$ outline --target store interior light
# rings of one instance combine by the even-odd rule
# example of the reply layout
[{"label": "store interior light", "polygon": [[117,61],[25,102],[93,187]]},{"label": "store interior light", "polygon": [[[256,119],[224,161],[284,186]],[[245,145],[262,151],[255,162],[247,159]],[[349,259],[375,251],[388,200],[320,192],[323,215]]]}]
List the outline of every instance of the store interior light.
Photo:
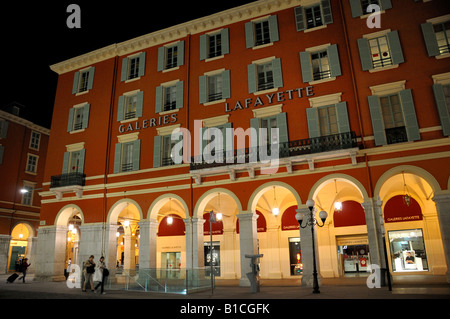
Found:
[{"label": "store interior light", "polygon": [[278,207],[274,207],[273,209],[272,207],[272,211],[273,215],[277,216],[279,213],[279,208]]},{"label": "store interior light", "polygon": [[221,214],[220,212],[216,214],[216,219],[218,220],[222,220],[223,217],[222,212]]},{"label": "store interior light", "polygon": [[168,225],[172,225],[173,223],[173,217],[172,216],[168,216],[167,219],[167,223]]},{"label": "store interior light", "polygon": [[337,200],[334,204],[335,211],[339,212],[342,211],[342,202],[338,201]]},{"label": "store interior light", "polygon": [[125,220],[124,222],[124,226],[127,227],[129,227],[130,224],[129,220]]},{"label": "store interior light", "polygon": [[23,233],[19,234],[19,238],[23,238],[23,234],[21,234]]},{"label": "store interior light", "polygon": [[116,232],[116,237],[120,237],[120,233],[118,232]]},{"label": "store interior light", "polygon": [[278,216],[279,212],[279,208],[276,200],[275,187],[275,186],[273,187],[274,193],[274,204],[273,202],[272,212],[274,216]]}]

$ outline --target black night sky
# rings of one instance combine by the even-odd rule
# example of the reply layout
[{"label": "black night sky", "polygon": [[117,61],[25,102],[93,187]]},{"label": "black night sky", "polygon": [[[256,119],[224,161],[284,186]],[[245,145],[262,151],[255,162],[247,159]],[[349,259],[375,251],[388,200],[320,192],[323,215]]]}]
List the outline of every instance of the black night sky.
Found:
[{"label": "black night sky", "polygon": [[[39,125],[50,128],[52,112],[57,84],[57,74],[50,70],[49,66],[82,54],[116,43],[228,9],[254,1],[237,0],[209,1],[204,0],[163,2],[149,1],[73,1],[37,1],[31,2],[13,1],[1,5],[2,17],[0,21],[2,33],[1,67],[2,87],[1,92],[0,109],[14,101],[26,106],[24,117]],[[67,13],[67,7],[73,3],[81,7],[81,29],[69,29],[65,23],[71,13]]]}]

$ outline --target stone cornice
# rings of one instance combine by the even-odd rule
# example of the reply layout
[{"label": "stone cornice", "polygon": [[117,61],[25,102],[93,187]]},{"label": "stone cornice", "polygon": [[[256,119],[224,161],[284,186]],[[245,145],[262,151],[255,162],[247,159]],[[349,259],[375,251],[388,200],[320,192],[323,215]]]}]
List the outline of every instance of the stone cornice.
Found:
[{"label": "stone cornice", "polygon": [[223,27],[223,26],[249,19],[265,15],[288,8],[297,6],[301,4],[303,0],[260,0],[254,2],[194,20],[151,33],[123,42],[105,47],[70,59],[50,66],[51,70],[59,74],[63,74],[78,69],[118,56],[122,56],[151,47],[181,39],[189,35],[196,34]]},{"label": "stone cornice", "polygon": [[48,135],[50,134],[50,130],[46,128],[33,123],[30,121],[14,115],[4,111],[0,110],[0,118],[2,118],[7,120],[24,126],[30,129],[43,134]]}]

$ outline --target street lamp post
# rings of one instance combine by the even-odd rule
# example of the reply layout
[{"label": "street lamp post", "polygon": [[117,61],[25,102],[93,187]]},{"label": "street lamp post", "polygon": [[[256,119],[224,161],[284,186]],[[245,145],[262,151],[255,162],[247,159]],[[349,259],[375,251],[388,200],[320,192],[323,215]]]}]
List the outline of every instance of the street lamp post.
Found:
[{"label": "street lamp post", "polygon": [[311,200],[307,200],[306,204],[310,211],[309,215],[306,219],[306,225],[302,227],[302,223],[305,216],[301,213],[297,213],[295,217],[299,223],[300,228],[305,228],[310,225],[311,229],[312,239],[313,263],[313,293],[317,294],[320,293],[318,281],[317,269],[316,265],[315,246],[314,226],[323,227],[328,214],[324,211],[319,212],[319,217],[322,221],[322,226],[318,223],[313,212],[315,203],[314,200],[309,199]]}]

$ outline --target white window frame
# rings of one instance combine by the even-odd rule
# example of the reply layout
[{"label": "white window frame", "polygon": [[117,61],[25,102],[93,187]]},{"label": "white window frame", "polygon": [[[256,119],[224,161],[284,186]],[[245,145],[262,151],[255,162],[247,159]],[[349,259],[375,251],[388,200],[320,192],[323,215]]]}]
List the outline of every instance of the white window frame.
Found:
[{"label": "white window frame", "polygon": [[[27,160],[25,172],[28,174],[36,175],[38,166],[39,156],[35,154],[29,153],[27,155]],[[32,163],[33,159],[35,160],[35,163]]]},{"label": "white window frame", "polygon": [[34,131],[32,131],[30,135],[30,139],[29,148],[34,150],[39,151],[41,138],[41,133]]}]

